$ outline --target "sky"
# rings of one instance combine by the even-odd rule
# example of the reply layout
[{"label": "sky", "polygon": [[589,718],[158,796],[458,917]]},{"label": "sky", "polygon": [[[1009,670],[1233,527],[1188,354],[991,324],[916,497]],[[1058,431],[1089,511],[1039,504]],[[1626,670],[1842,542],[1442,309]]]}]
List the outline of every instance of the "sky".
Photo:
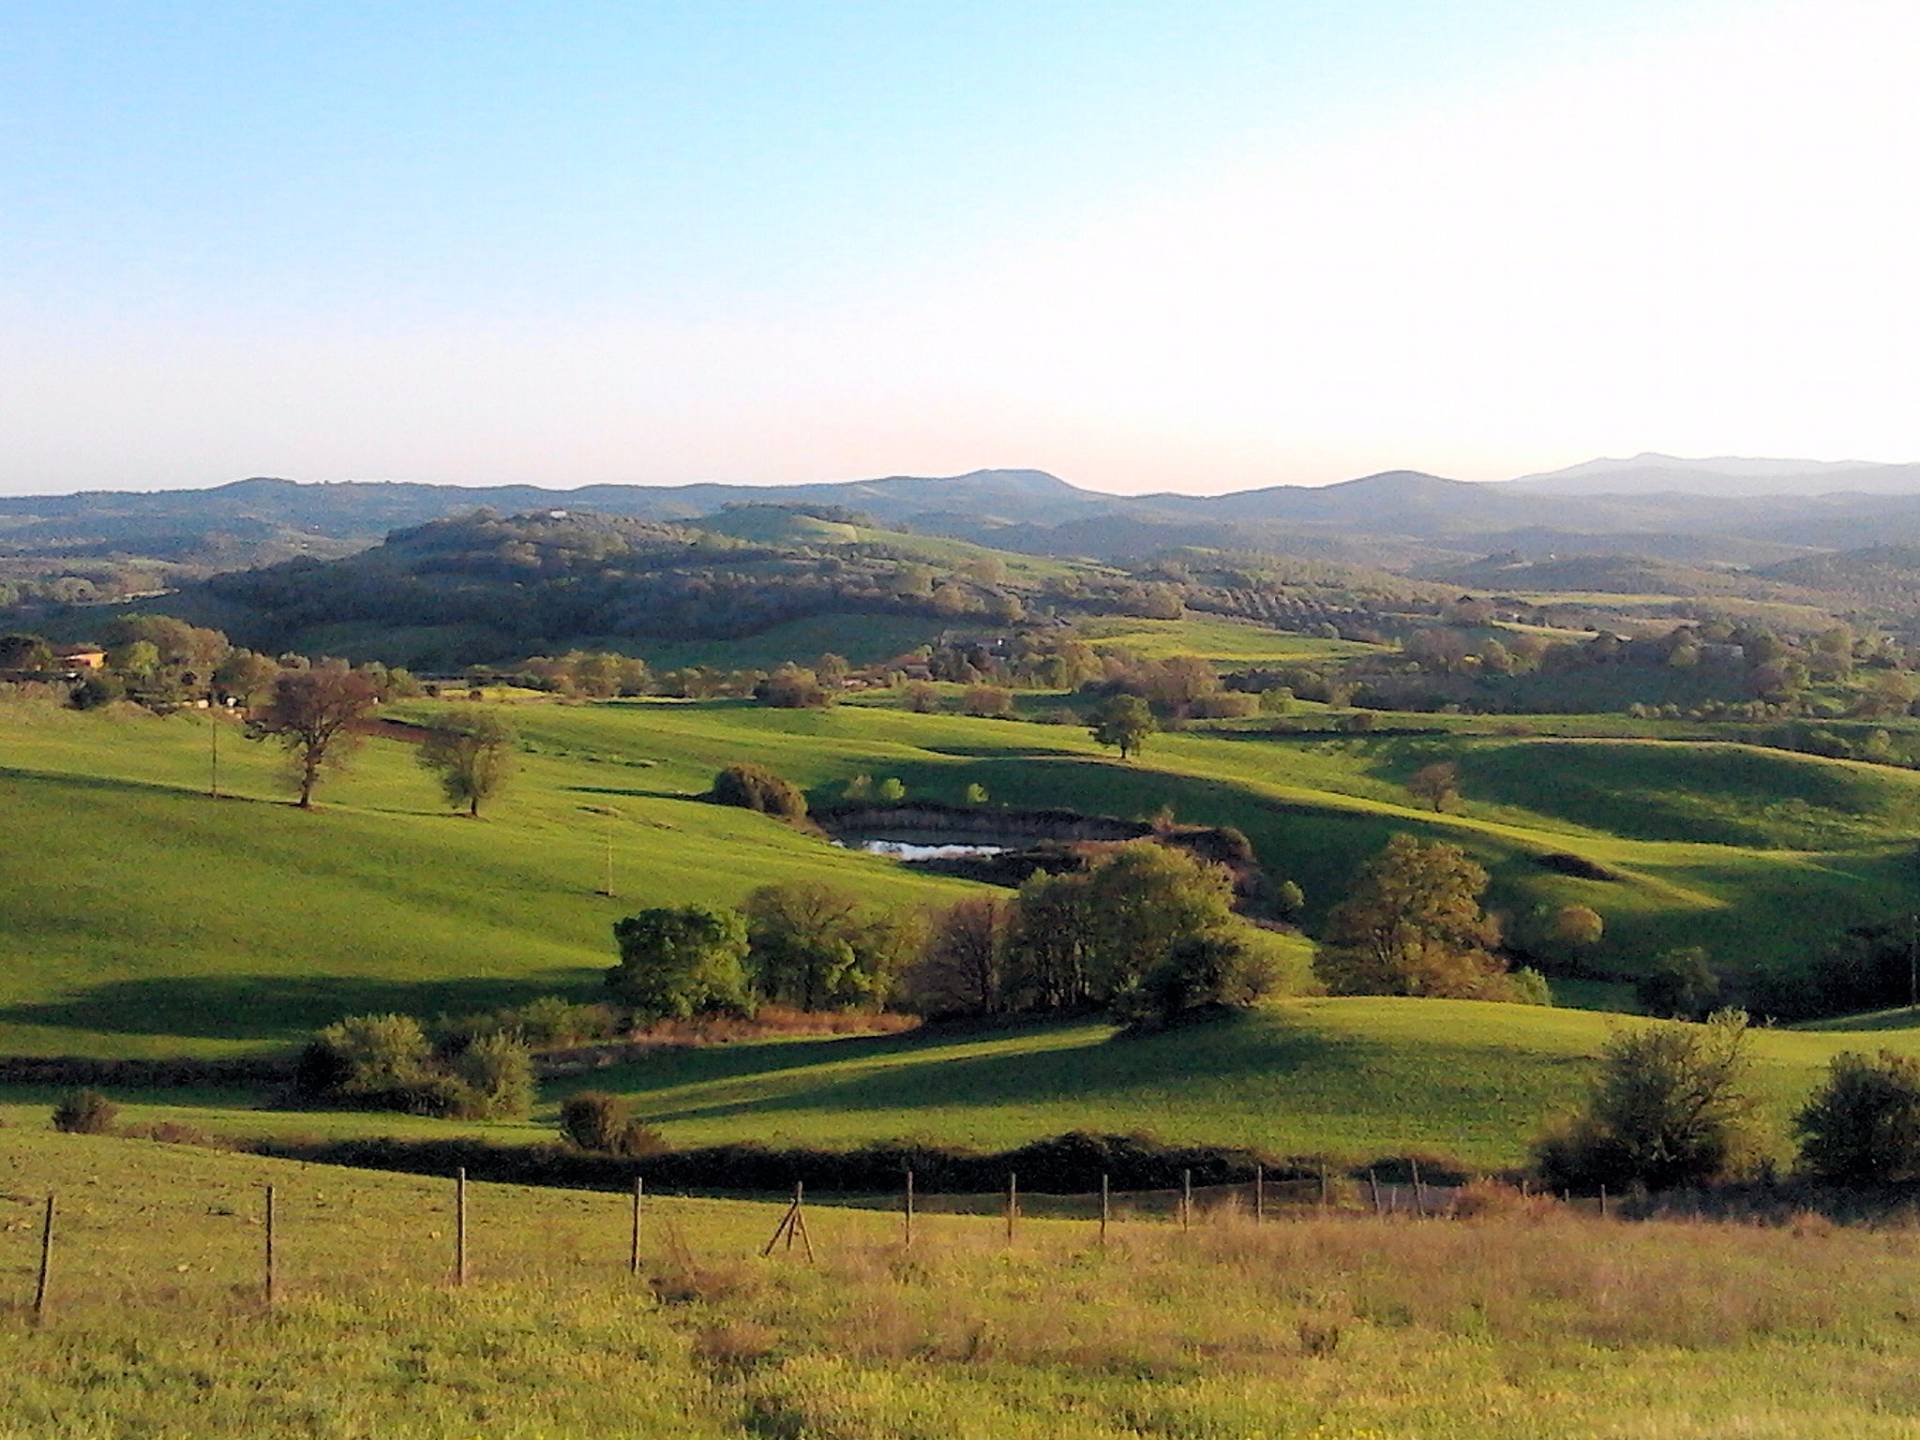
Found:
[{"label": "sky", "polygon": [[1394,467],[1489,480],[1635,451],[1920,460],[1919,6],[1908,0],[1584,0],[1578,6],[1497,0],[868,3],[216,3],[212,0],[0,0],[0,494],[210,485],[247,476],[545,484],[811,481],[1021,465],[1121,493],[1331,482]]}]

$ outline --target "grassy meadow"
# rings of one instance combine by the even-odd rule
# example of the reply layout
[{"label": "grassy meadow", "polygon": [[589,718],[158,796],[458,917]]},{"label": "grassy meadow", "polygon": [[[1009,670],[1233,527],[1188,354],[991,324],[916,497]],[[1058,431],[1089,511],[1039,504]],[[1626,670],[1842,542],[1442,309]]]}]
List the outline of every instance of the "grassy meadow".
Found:
[{"label": "grassy meadow", "polygon": [[[453,1188],[449,1181],[380,1175],[126,1140],[0,1132],[9,1181],[0,1203],[0,1436],[436,1440],[473,1436],[874,1437],[1282,1437],[1299,1440],[1629,1437],[1890,1440],[1920,1426],[1920,1340],[1912,1315],[1920,1246],[1913,1230],[1601,1221],[1538,1202],[1460,1221],[1397,1221],[1307,1210],[1255,1226],[1240,1209],[1202,1210],[1192,1230],[1121,1216],[1102,1248],[1089,1221],[1025,1219],[1011,1245],[997,1219],[923,1213],[908,1251],[897,1214],[813,1207],[809,1229],[818,1257],[756,1255],[781,1213],[773,1204],[651,1196],[637,1276],[628,1274],[629,1210],[622,1196],[475,1184],[469,1191],[470,1284],[453,1287]],[[42,1197],[60,1197],[50,1311],[37,1328],[30,1317]],[[281,1301],[263,1302],[263,1186],[276,1186]]]},{"label": "grassy meadow", "polygon": [[[219,1136],[314,1139],[479,1137],[501,1145],[550,1142],[566,1095],[585,1089],[617,1091],[675,1147],[746,1141],[825,1148],[905,1138],[997,1150],[1072,1130],[1153,1134],[1168,1142],[1241,1145],[1355,1168],[1416,1153],[1488,1172],[1520,1167],[1544,1121],[1576,1102],[1610,1033],[1634,1019],[1589,1011],[1451,1001],[1347,997],[1283,1001],[1211,1024],[1147,1037],[1125,1037],[1100,1022],[1029,1023],[1000,1029],[761,1041],[666,1051],[545,1083],[532,1116],[520,1121],[444,1121],[379,1112],[279,1110],[245,1089],[115,1090],[126,1124],[183,1123]],[[1920,1056],[1920,1016],[1900,1010],[1861,1023],[1873,1028],[1765,1029],[1755,1033],[1752,1085],[1778,1162],[1790,1165],[1789,1122],[1838,1051],[1888,1049]],[[0,1122],[29,1131],[43,1128],[59,1089],[16,1085],[0,1088]]]},{"label": "grassy meadow", "polygon": [[[1155,736],[1138,762],[1120,765],[1076,727],[908,713],[881,700],[820,711],[774,711],[735,701],[514,705],[524,752],[516,786],[480,823],[450,815],[403,739],[372,738],[309,815],[288,807],[275,755],[221,725],[222,800],[205,795],[214,725],[207,716],[0,706],[0,904],[0,1055],[211,1056],[287,1047],[344,1013],[459,1013],[553,993],[593,999],[611,955],[611,920],[642,905],[690,900],[730,903],[774,878],[828,878],[888,904],[937,905],[971,890],[697,798],[722,764],[755,758],[829,799],[850,776],[900,777],[913,795],[956,802],[977,782],[997,801],[1228,824],[1245,829],[1268,869],[1306,887],[1309,929],[1386,837],[1401,829],[1458,840],[1490,866],[1498,909],[1580,901],[1601,911],[1609,931],[1595,958],[1626,973],[1666,945],[1705,943],[1723,968],[1798,963],[1846,924],[1896,913],[1911,888],[1920,775],[1707,741],[1466,735],[1288,736],[1195,732]],[[675,1144],[750,1138],[832,1143],[905,1135],[993,1146],[1083,1127],[1348,1158],[1426,1150],[1493,1167],[1515,1163],[1542,1117],[1571,1098],[1614,1020],[1594,1013],[1416,1001],[1305,999],[1214,1027],[1124,1043],[1096,1023],[863,1040],[791,1040],[661,1055],[593,1078],[627,1093]],[[253,1095],[189,1092],[121,1095],[134,1119],[181,1118],[224,1133],[448,1133],[448,1124],[393,1116],[266,1112]],[[1784,1117],[1836,1048],[1909,1043],[1898,1017],[1871,1034],[1770,1032],[1761,1036],[1768,1103]],[[1417,766],[1442,756],[1458,761],[1467,802],[1457,814],[1415,809],[1403,784]],[[531,1122],[478,1127],[502,1139],[546,1138],[565,1083],[553,1083]],[[0,1094],[0,1113],[38,1127],[52,1095],[19,1086]],[[1276,938],[1288,971],[1304,977],[1311,955],[1302,937]],[[1619,990],[1574,988],[1581,1004],[1617,1000]],[[1597,879],[1564,874],[1564,856],[1577,856]],[[601,897],[610,850],[616,899]]]}]

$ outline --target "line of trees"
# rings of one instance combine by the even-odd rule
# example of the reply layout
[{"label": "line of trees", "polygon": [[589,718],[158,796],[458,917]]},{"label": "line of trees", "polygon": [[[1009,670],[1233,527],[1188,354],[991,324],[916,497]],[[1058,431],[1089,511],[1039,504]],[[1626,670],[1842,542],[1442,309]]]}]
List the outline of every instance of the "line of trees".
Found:
[{"label": "line of trees", "polygon": [[763,1000],[812,1010],[885,1006],[894,994],[898,978],[918,952],[924,933],[916,913],[872,905],[842,888],[806,881],[762,886],[738,909],[697,905],[650,908],[616,922],[613,932],[621,959],[606,975],[607,989],[642,1022],[717,1014],[750,1016]]},{"label": "line of trees", "polygon": [[1209,1008],[1250,1004],[1271,991],[1277,980],[1270,962],[1232,911],[1233,880],[1227,869],[1150,840],[1117,846],[1084,871],[1033,875],[1012,898],[980,897],[960,901],[937,916],[907,989],[915,1008],[936,1015],[1070,1014],[1104,1010],[1136,1023],[1167,1022]]},{"label": "line of trees", "polygon": [[881,1008],[899,1001],[922,1013],[945,1016],[1052,1015],[1109,1012],[1135,1023],[1165,1022],[1199,1010],[1251,1004],[1271,990],[1276,978],[1270,961],[1232,910],[1231,872],[1179,850],[1145,840],[1117,846],[1084,871],[1035,875],[1013,896],[971,896],[931,916],[869,903],[838,886],[792,881],[756,889],[739,909],[695,905],[646,909],[614,925],[620,960],[606,975],[609,990],[641,1022],[714,1014],[750,1015],[763,1000],[807,1010]]}]

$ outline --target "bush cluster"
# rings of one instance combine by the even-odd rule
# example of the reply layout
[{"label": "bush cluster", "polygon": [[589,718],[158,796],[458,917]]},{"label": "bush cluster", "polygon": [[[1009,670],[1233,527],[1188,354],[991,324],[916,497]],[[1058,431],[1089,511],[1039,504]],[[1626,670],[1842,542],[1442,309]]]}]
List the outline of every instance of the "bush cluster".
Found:
[{"label": "bush cluster", "polygon": [[803,819],[808,811],[806,797],[799,788],[766,767],[751,763],[739,763],[727,767],[717,774],[711,787],[710,798],[717,803],[739,807],[788,819]]},{"label": "bush cluster", "polygon": [[652,1157],[665,1151],[665,1142],[658,1131],[633,1116],[631,1103],[623,1097],[596,1091],[586,1091],[567,1097],[561,1108],[560,1132],[565,1140],[583,1151],[632,1158]]},{"label": "bush cluster", "polygon": [[59,1100],[52,1114],[52,1128],[63,1133],[97,1135],[111,1133],[118,1115],[118,1107],[99,1091],[87,1087],[67,1093]]},{"label": "bush cluster", "polygon": [[418,1021],[409,1016],[390,1014],[349,1017],[324,1029],[305,1047],[296,1069],[296,1092],[309,1100],[448,1118],[515,1118],[529,1114],[535,1092],[531,1058],[523,1041],[498,1031],[435,1048]]}]

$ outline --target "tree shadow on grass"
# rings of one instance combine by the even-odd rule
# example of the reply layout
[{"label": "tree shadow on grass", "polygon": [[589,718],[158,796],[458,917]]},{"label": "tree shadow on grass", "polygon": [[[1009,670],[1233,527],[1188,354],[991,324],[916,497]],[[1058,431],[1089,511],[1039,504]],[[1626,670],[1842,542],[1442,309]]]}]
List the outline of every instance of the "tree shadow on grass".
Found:
[{"label": "tree shadow on grass", "polygon": [[931,1109],[999,1109],[1058,1105],[1110,1109],[1116,1097],[1139,1094],[1143,1103],[1118,1125],[1104,1125],[1094,1117],[1067,1128],[1113,1128],[1151,1132],[1163,1128],[1167,1115],[1144,1101],[1152,1092],[1177,1083],[1232,1084],[1261,1076],[1277,1079],[1297,1070],[1337,1063],[1342,1047],[1318,1033],[1259,1015],[1229,1017],[1206,1026],[1146,1037],[1116,1037],[1052,1049],[947,1057],[821,1081],[765,1096],[647,1111],[647,1119],[661,1123],[751,1116],[764,1117],[775,1131],[781,1116],[813,1111],[898,1115],[901,1133],[911,1133],[916,1112]]},{"label": "tree shadow on grass", "polygon": [[834,1065],[935,1051],[970,1042],[991,1043],[1049,1027],[1037,1021],[1030,1025],[982,1028],[958,1033],[946,1028],[881,1035],[831,1036],[682,1048],[665,1048],[647,1057],[555,1080],[546,1087],[550,1095],[563,1096],[578,1090],[610,1090],[643,1096],[651,1091],[758,1078]]}]

